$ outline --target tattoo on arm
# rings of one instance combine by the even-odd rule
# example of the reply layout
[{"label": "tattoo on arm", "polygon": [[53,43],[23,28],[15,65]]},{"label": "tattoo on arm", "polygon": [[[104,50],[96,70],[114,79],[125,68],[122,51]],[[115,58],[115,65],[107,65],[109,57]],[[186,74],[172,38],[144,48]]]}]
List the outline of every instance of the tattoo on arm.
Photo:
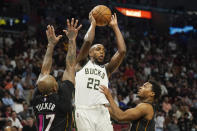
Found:
[{"label": "tattoo on arm", "polygon": [[117,27],[115,28],[114,29],[114,30],[117,40],[118,51],[116,52],[107,66],[108,74],[109,77],[113,71],[114,72],[118,67],[119,67],[123,60],[125,56],[126,52],[126,46],[122,35],[118,27]]},{"label": "tattoo on arm", "polygon": [[68,66],[72,67],[73,66],[74,67],[76,63],[76,41],[74,40],[69,40],[68,51],[66,59],[66,64],[68,68]]},{"label": "tattoo on arm", "polygon": [[48,44],[46,54],[45,54],[42,66],[41,71],[42,74],[49,74],[50,72],[50,71],[52,64],[52,56],[54,48],[54,45],[50,44]]}]

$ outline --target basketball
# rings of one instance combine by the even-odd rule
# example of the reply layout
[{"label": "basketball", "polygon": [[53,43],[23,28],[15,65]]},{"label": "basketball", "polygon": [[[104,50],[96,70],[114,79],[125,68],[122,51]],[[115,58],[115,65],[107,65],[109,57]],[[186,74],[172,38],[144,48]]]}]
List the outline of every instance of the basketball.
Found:
[{"label": "basketball", "polygon": [[92,9],[92,14],[96,21],[96,25],[99,26],[104,26],[108,25],[111,20],[111,18],[112,14],[110,9],[106,6],[102,5],[99,5],[95,7]]}]

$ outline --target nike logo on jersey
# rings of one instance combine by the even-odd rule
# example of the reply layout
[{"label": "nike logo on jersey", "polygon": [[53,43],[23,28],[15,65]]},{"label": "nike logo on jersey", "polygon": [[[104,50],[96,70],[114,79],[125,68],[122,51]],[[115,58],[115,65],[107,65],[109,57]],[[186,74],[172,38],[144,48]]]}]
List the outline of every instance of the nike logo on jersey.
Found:
[{"label": "nike logo on jersey", "polygon": [[105,73],[97,69],[89,68],[85,68],[85,74],[93,74],[99,76],[103,79],[104,79],[105,75]]},{"label": "nike logo on jersey", "polygon": [[36,107],[38,111],[45,110],[47,109],[48,110],[54,111],[55,105],[56,104],[50,103],[40,103],[42,104],[38,104]]}]

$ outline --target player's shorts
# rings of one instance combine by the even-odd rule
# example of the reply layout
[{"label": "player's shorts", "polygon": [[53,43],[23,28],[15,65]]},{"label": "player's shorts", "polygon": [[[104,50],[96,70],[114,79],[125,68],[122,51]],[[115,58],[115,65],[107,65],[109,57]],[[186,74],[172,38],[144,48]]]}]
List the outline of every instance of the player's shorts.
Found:
[{"label": "player's shorts", "polygon": [[75,114],[75,118],[78,131],[113,131],[113,127],[111,123],[110,116],[108,109],[103,105],[98,105],[89,107],[85,106],[80,106],[76,107]]}]

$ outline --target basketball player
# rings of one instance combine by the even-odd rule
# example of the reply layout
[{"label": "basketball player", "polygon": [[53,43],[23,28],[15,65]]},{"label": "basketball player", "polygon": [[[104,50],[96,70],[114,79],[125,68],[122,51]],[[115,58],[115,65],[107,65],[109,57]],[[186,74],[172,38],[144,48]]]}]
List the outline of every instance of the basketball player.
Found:
[{"label": "basketball player", "polygon": [[77,28],[78,19],[74,23],[74,19],[72,17],[72,21],[67,20],[67,22],[68,30],[63,30],[67,36],[69,40],[68,50],[66,58],[66,68],[63,75],[61,83],[60,82],[59,86],[54,77],[50,75],[50,73],[52,62],[52,54],[55,46],[58,42],[62,36],[63,35],[56,36],[55,33],[53,26],[48,25],[47,28],[46,33],[48,41],[47,51],[46,52],[41,70],[41,72],[37,81],[37,89],[38,89],[35,93],[33,100],[33,107],[36,117],[37,121],[37,125],[38,131],[65,131],[65,129],[71,131],[71,122],[72,106],[71,101],[72,97],[72,93],[74,89],[75,77],[74,79],[75,74],[76,54],[76,39],[78,32],[81,27],[81,25]]},{"label": "basketball player", "polygon": [[161,90],[159,85],[153,81],[151,81],[144,83],[138,90],[138,95],[141,101],[142,102],[135,107],[136,108],[131,108],[125,111],[123,111],[118,107],[114,101],[112,96],[110,92],[107,87],[103,86],[100,86],[101,89],[103,93],[104,93],[110,104],[110,106],[109,110],[112,117],[117,120],[122,121],[132,121],[132,126],[130,131],[154,131],[155,129],[154,115],[155,111],[153,104],[158,97],[159,99],[160,93],[161,95]]},{"label": "basketball player", "polygon": [[[75,102],[76,108],[75,115],[77,127],[79,131],[113,131],[113,128],[111,124],[109,111],[104,105],[109,103],[104,95],[99,90],[99,85],[105,85],[107,88],[109,82],[108,77],[110,77],[111,73],[117,69],[121,63],[124,57],[126,52],[126,48],[124,40],[118,26],[116,14],[113,15],[109,24],[113,30],[116,36],[117,42],[118,50],[112,58],[109,63],[103,65],[103,61],[105,56],[105,47],[101,44],[96,44],[91,47],[91,45],[94,39],[95,33],[96,22],[91,13],[89,17],[91,22],[90,27],[86,34],[84,38],[84,43],[77,58],[77,63],[76,68],[77,70],[75,80],[76,80],[75,95]],[[87,59],[89,53],[89,59]]]}]

